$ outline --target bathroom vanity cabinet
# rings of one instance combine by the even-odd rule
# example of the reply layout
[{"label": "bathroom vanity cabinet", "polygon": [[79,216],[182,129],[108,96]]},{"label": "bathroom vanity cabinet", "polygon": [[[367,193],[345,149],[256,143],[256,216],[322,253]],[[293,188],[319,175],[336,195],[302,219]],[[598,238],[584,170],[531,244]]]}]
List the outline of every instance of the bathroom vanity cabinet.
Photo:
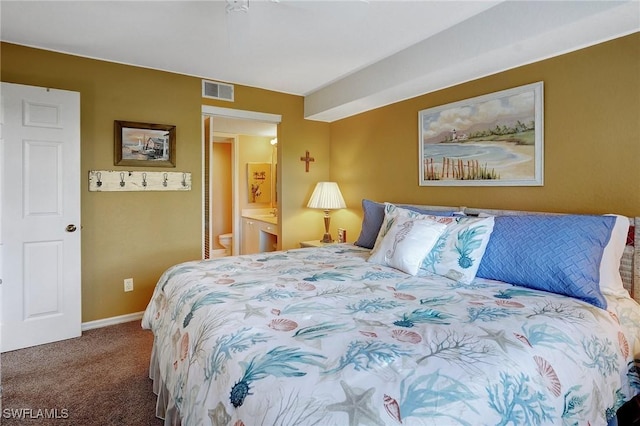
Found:
[{"label": "bathroom vanity cabinet", "polygon": [[271,221],[258,220],[254,218],[246,217],[242,217],[241,242],[241,254],[250,254],[274,251],[277,249],[277,224],[271,223]]}]

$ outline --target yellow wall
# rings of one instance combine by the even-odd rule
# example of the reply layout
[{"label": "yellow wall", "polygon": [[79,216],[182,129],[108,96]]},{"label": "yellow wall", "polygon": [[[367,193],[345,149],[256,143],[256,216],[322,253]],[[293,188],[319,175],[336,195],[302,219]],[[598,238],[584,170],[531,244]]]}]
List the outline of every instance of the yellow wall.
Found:
[{"label": "yellow wall", "polygon": [[[278,130],[279,242],[282,248],[296,247],[300,241],[318,238],[323,234],[322,212],[305,208],[316,181],[337,180],[350,208],[332,213],[331,231],[334,237],[338,226],[347,228],[349,242],[356,238],[360,228],[362,198],[414,203],[584,213],[612,212],[640,216],[640,33],[421,96],[329,124],[303,120],[303,98],[244,86],[235,86],[235,103],[201,99],[199,78],[98,61],[2,43],[0,77],[2,81],[77,91],[81,93],[82,204],[82,268],[83,322],[144,310],[162,270],[180,261],[201,258],[202,147],[201,104],[283,115]],[[420,110],[538,81],[544,81],[545,186],[539,187],[418,187],[418,114]],[[177,171],[192,171],[193,189],[187,193],[88,193],[86,176],[91,169],[127,169],[113,166],[113,120],[124,120],[177,125]],[[307,174],[300,159],[308,149],[314,160]],[[136,290],[124,294],[122,280],[133,276]]]},{"label": "yellow wall", "polygon": [[[338,181],[350,210],[334,212],[332,225],[346,227],[349,241],[355,241],[360,230],[360,203],[362,198],[384,201],[507,209],[585,213],[615,213],[640,217],[640,32],[629,36],[483,78],[425,95],[332,123],[331,128],[331,179]],[[418,111],[425,109],[538,81],[544,81],[544,187],[423,187],[418,186]]]},{"label": "yellow wall", "polygon": [[[298,241],[308,239],[311,226],[303,226],[309,213],[304,206],[316,180],[327,180],[329,171],[329,124],[303,120],[303,101],[301,97],[241,86],[235,86],[235,103],[201,99],[201,79],[193,77],[94,60],[2,43],[1,48],[0,81],[76,91],[81,93],[82,247],[82,318],[84,322],[142,311],[146,306],[158,278],[167,267],[178,262],[201,258],[202,210],[202,131],[201,108],[203,104],[282,115],[279,133],[281,214],[288,218],[280,221],[282,228],[280,241],[283,247],[297,246]],[[192,190],[188,192],[128,193],[104,193],[88,192],[88,171],[96,169],[127,170],[113,165],[113,120],[172,124],[177,126],[176,171],[192,172]],[[304,164],[297,160],[307,149],[316,157],[311,173],[304,173]],[[123,293],[123,278],[134,277],[135,291]],[[321,234],[322,224],[318,215],[317,226],[317,233]]]}]

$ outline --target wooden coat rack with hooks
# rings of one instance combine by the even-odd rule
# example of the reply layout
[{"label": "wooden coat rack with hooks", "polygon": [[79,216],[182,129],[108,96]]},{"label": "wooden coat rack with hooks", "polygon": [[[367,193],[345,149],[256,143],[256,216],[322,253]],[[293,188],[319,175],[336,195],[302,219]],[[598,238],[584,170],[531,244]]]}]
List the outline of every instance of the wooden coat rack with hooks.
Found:
[{"label": "wooden coat rack with hooks", "polygon": [[133,191],[187,191],[191,190],[191,173],[187,172],[183,172],[117,171],[96,170],[89,172],[89,191],[96,192],[118,191],[122,192]]}]

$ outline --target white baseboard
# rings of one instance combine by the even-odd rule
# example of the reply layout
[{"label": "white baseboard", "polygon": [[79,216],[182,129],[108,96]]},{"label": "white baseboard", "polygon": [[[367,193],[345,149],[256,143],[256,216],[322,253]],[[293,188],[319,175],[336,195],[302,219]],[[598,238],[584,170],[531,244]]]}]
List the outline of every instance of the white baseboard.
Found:
[{"label": "white baseboard", "polygon": [[144,311],[113,317],[97,320],[81,323],[81,330],[84,331],[118,324],[133,321],[142,319]]}]

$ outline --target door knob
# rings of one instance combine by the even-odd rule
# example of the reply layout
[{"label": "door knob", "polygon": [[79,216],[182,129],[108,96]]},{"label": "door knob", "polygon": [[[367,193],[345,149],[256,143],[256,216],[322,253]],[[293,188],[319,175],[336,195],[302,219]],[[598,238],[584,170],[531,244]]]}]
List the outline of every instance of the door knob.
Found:
[{"label": "door knob", "polygon": [[66,232],[75,232],[77,228],[76,227],[75,225],[71,224],[70,224],[66,226]]}]

